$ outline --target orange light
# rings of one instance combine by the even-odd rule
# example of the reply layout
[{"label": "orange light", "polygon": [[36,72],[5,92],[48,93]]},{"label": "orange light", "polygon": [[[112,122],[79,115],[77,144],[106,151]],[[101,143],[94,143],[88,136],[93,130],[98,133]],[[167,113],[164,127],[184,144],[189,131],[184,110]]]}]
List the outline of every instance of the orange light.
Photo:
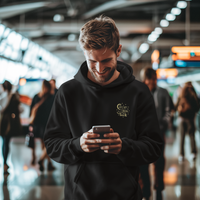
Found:
[{"label": "orange light", "polygon": [[173,165],[167,170],[169,171],[165,171],[164,174],[164,183],[166,184],[170,184],[172,185],[176,183],[177,181],[178,175],[177,170],[177,166]]},{"label": "orange light", "polygon": [[192,60],[190,61],[194,60],[192,61],[196,60],[199,61],[200,60],[200,56],[191,57],[188,53],[188,56],[186,57],[184,57],[179,54],[174,54],[172,55],[172,59],[173,61],[180,60]]},{"label": "orange light", "polygon": [[157,76],[157,78],[160,79],[173,78],[177,76],[178,74],[178,70],[176,69],[158,69],[156,70]]},{"label": "orange light", "polygon": [[27,171],[28,170],[28,166],[26,165],[24,165],[23,168],[24,171]]},{"label": "orange light", "polygon": [[[200,61],[200,46],[175,46],[171,48],[171,50],[174,54],[172,56],[172,60],[196,60]],[[195,54],[192,57],[191,53]]]},{"label": "orange light", "polygon": [[22,86],[26,84],[26,79],[23,78],[19,80],[19,85]]},{"label": "orange light", "polygon": [[177,174],[176,173],[164,172],[164,183],[167,184],[175,184],[177,181]]},{"label": "orange light", "polygon": [[191,52],[200,53],[200,46],[175,46],[171,48],[171,51],[174,53],[190,53]]},{"label": "orange light", "polygon": [[158,50],[154,50],[151,56],[152,63],[157,62],[155,63],[159,63],[159,59],[160,53]]}]

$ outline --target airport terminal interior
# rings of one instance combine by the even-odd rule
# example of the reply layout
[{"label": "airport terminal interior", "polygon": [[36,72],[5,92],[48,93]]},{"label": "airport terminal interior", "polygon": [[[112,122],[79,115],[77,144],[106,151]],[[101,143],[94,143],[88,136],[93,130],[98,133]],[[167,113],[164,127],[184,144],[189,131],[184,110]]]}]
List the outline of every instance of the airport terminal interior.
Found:
[{"label": "airport terminal interior", "polygon": [[[0,85],[7,79],[13,86],[12,90],[18,92],[20,99],[20,121],[23,128],[22,134],[13,135],[9,142],[8,167],[8,173],[4,173],[4,167],[2,151],[3,140],[0,136],[0,200],[64,200],[64,166],[52,160],[55,170],[48,170],[47,159],[44,163],[45,170],[41,171],[38,162],[42,152],[40,139],[35,138],[36,163],[32,165],[32,149],[26,146],[25,142],[29,129],[30,106],[33,98],[40,91],[43,80],[55,79],[57,89],[66,81],[72,79],[85,59],[84,55],[79,45],[78,40],[81,27],[88,21],[103,14],[113,19],[118,27],[122,46],[122,51],[118,59],[130,65],[133,70],[133,74],[137,80],[142,81],[144,69],[150,67],[156,70],[158,87],[166,88],[175,106],[180,90],[186,82],[191,82],[200,103],[200,0],[110,0],[0,0]],[[162,192],[163,200],[200,200],[200,110],[195,117],[195,138],[197,150],[196,159],[191,152],[191,144],[189,134],[186,134],[184,147],[185,151],[185,159],[180,158],[180,145],[181,141],[180,126],[180,118],[176,110],[173,114],[173,120],[165,135],[165,149],[164,153],[165,159],[164,182],[165,187]],[[151,181],[151,195],[150,200],[156,200],[156,194],[153,187],[154,181],[154,165],[150,164],[149,168]],[[0,102],[4,91],[0,86]]]}]

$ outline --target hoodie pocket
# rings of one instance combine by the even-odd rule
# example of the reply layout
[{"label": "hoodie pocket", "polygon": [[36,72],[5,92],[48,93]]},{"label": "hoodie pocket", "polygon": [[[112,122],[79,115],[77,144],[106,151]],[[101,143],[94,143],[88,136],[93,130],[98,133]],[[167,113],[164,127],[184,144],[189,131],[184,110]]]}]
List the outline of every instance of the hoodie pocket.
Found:
[{"label": "hoodie pocket", "polygon": [[134,196],[138,189],[138,185],[134,178],[125,166],[118,163],[81,163],[77,168],[75,176],[73,178],[75,186],[74,185],[73,193],[74,197],[87,200],[100,200],[104,199],[115,200],[127,200],[134,199]]}]

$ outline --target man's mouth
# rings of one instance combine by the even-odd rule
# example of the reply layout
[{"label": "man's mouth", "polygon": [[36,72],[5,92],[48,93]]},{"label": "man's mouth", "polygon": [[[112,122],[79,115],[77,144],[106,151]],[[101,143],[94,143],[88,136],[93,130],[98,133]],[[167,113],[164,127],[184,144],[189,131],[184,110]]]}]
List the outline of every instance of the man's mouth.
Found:
[{"label": "man's mouth", "polygon": [[106,69],[102,72],[101,73],[97,71],[95,72],[100,76],[102,76],[106,74],[110,69],[108,69],[110,68]]}]

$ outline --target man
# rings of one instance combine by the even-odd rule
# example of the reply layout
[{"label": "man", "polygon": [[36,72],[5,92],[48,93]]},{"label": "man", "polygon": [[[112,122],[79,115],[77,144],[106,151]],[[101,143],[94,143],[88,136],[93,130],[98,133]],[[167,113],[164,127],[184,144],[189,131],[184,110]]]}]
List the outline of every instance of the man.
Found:
[{"label": "man", "polygon": [[54,79],[52,79],[49,81],[51,85],[51,93],[52,95],[56,95],[56,94],[58,90],[56,87],[56,80]]},{"label": "man", "polygon": [[[159,122],[162,137],[164,138],[166,132],[168,128],[170,120],[170,111],[174,109],[174,107],[170,96],[169,95],[167,90],[163,88],[158,87],[157,84],[157,76],[156,71],[151,68],[146,68],[144,71],[144,75],[143,79],[144,82],[148,87],[151,92],[154,99],[157,114]],[[162,191],[164,188],[163,176],[165,163],[164,154],[164,147],[163,145],[162,153],[158,160],[154,163],[155,167],[155,174],[154,189],[156,189],[156,200],[161,200],[162,198]],[[143,184],[143,194],[146,200],[149,200],[150,196],[151,196],[150,185],[149,169],[149,165],[144,165],[140,166],[141,177]]]},{"label": "man", "polygon": [[[119,43],[119,33],[114,21],[107,17],[102,16],[86,23],[81,29],[79,41],[81,48],[83,49],[86,60],[81,66],[78,72],[73,79],[65,83],[60,87],[55,99],[46,130],[44,138],[45,143],[49,156],[57,162],[65,164],[65,200],[100,200],[104,199],[115,200],[141,200],[142,196],[140,188],[138,184],[139,170],[139,165],[150,163],[158,159],[161,153],[163,141],[160,135],[156,113],[152,95],[144,84],[136,81],[132,73],[132,68],[128,65],[117,60],[121,52],[122,47]],[[110,125],[112,129],[110,133],[104,134],[105,139],[100,139],[98,134],[93,133],[90,129],[95,125]]]}]

